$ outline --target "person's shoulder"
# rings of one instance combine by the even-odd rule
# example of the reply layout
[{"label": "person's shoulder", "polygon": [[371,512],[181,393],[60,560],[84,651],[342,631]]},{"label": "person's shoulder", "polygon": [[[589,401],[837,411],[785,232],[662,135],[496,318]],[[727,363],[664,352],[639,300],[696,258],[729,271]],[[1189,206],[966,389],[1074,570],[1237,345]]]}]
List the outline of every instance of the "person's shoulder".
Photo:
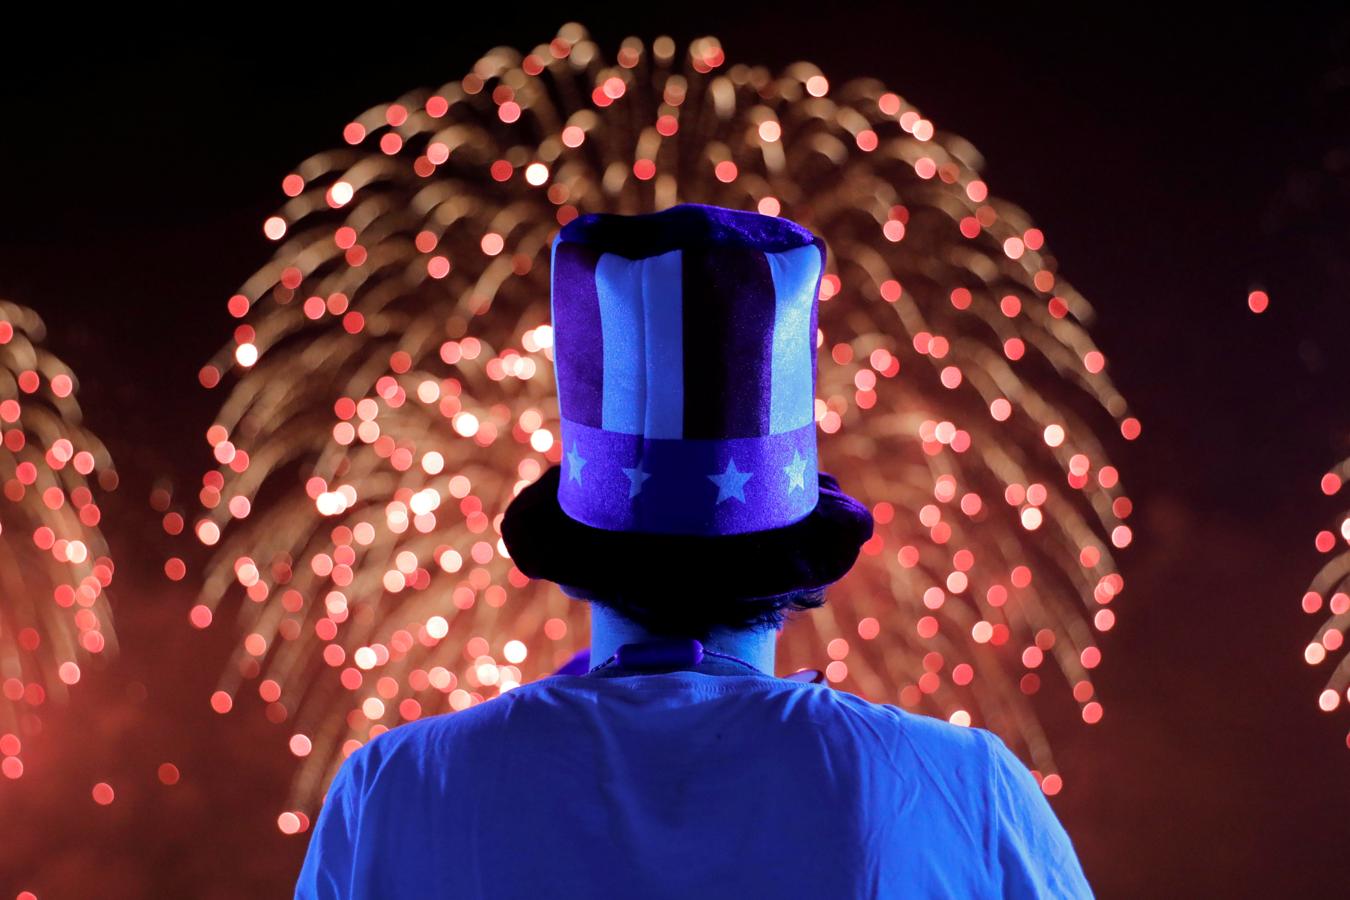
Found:
[{"label": "person's shoulder", "polygon": [[1071,841],[1034,776],[998,733],[983,727],[955,723],[888,704],[870,702],[850,694],[835,691],[833,699],[838,706],[871,723],[889,722],[891,730],[880,732],[891,737],[889,758],[898,772],[909,773],[936,787],[946,807],[956,811],[973,841],[991,848],[1008,896],[1092,897]]},{"label": "person's shoulder", "polygon": [[902,738],[917,748],[938,751],[947,756],[955,755],[986,761],[990,755],[989,739],[998,739],[993,733],[978,727],[957,724],[940,718],[910,711],[896,705],[872,701],[851,693],[837,690],[821,685],[807,686],[816,691],[844,716],[857,719],[882,730],[882,734]]},{"label": "person's shoulder", "polygon": [[478,746],[470,735],[493,728],[503,720],[514,700],[514,690],[460,710],[425,716],[398,725],[370,739],[349,754],[342,764],[350,778],[368,788],[379,780],[425,768],[439,768],[443,760],[461,756],[465,749]]}]

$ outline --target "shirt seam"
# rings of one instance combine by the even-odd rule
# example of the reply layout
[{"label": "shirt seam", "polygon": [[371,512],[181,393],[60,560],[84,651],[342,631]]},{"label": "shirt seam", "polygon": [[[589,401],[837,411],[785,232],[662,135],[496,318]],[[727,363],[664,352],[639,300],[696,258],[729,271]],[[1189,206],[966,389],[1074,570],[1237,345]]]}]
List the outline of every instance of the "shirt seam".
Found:
[{"label": "shirt seam", "polygon": [[1002,739],[987,730],[982,730],[988,762],[988,792],[990,811],[989,825],[990,839],[989,847],[990,861],[990,870],[996,880],[996,884],[1001,886],[1003,882],[1003,871],[1001,857],[999,850],[1001,838],[1000,793],[1003,787],[1002,775],[998,765],[996,749],[991,742]]}]

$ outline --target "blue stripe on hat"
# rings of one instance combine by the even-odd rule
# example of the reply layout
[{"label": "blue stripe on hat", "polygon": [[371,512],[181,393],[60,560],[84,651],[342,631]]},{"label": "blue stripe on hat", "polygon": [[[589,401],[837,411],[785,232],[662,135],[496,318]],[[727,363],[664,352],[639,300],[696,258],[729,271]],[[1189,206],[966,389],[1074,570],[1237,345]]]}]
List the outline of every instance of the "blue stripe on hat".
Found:
[{"label": "blue stripe on hat", "polygon": [[769,433],[775,434],[796,429],[814,420],[813,360],[815,353],[815,336],[811,328],[812,309],[821,271],[821,254],[815,244],[787,251],[765,254],[773,280],[776,303],[773,326]]},{"label": "blue stripe on hat", "polygon": [[684,394],[682,251],[675,250],[642,260],[643,282],[642,289],[645,321],[647,406],[643,432],[649,438],[679,438],[683,436]]},{"label": "blue stripe on hat", "polygon": [[681,276],[681,250],[639,260],[632,260],[613,254],[602,254],[595,266],[595,285],[601,326],[603,367],[602,428],[616,432],[666,438],[682,437],[683,409],[683,364]]},{"label": "blue stripe on hat", "polygon": [[595,267],[595,286],[599,307],[603,352],[602,428],[628,434],[642,434],[647,393],[642,262],[607,253],[601,255]]}]

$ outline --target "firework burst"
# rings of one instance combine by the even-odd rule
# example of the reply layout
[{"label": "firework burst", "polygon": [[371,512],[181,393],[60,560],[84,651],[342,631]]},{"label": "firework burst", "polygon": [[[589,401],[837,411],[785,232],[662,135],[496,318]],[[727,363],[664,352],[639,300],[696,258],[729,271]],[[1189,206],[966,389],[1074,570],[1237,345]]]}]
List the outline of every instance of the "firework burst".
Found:
[{"label": "firework burst", "polygon": [[[1329,613],[1304,649],[1304,659],[1310,665],[1319,666],[1343,648],[1345,631],[1350,628],[1350,544],[1350,512],[1342,514],[1333,528],[1320,531],[1314,540],[1318,551],[1331,556],[1313,580],[1303,598],[1302,607],[1307,614],[1314,615]],[[1318,707],[1325,712],[1336,711],[1344,700],[1350,700],[1350,656],[1344,656],[1334,668],[1318,698]],[[1350,458],[1322,477],[1321,487],[1324,494],[1331,496],[1338,494],[1350,476]],[[1350,733],[1345,741],[1350,748]]]},{"label": "firework burst", "polygon": [[49,701],[62,701],[82,676],[82,667],[90,658],[117,650],[106,591],[114,569],[100,528],[101,513],[91,489],[95,476],[100,487],[113,490],[117,481],[108,453],[96,438],[81,427],[81,413],[74,397],[77,385],[71,370],[40,345],[46,329],[33,311],[0,300],[0,544],[0,772],[10,778],[21,778],[24,767],[21,752],[24,738],[41,731],[40,709]]},{"label": "firework burst", "polygon": [[560,458],[549,308],[549,247],[560,225],[585,212],[640,213],[691,200],[791,217],[825,237],[831,254],[821,291],[818,401],[821,465],[874,508],[878,531],[827,606],[785,629],[778,652],[786,667],[824,666],[830,682],[870,698],[992,728],[1025,749],[1049,794],[1061,784],[1032,699],[1045,686],[1066,687],[1089,724],[1102,716],[1090,676],[1123,585],[1112,552],[1130,543],[1129,504],[1102,446],[1106,432],[1139,433],[1086,330],[1091,307],[1058,273],[1043,236],[1020,208],[990,196],[977,151],[878,82],[863,79],[835,88],[815,66],[798,62],[779,74],[727,62],[716,39],[698,39],[682,54],[670,39],[624,41],[612,64],[576,24],[530,53],[493,49],[462,79],[372,108],[345,126],[343,147],[308,158],[281,182],[288,201],[263,226],[276,254],[228,303],[239,322],[232,341],[200,374],[207,388],[236,378],[208,437],[218,465],[206,473],[189,531],[212,549],[193,623],[206,628],[227,595],[242,590],[241,646],[213,702],[222,712],[253,678],[274,721],[290,721],[292,750],[304,758],[282,830],[301,831],[341,754],[406,719],[463,708],[549,672],[585,642],[584,611],[549,584],[529,581],[510,565],[497,528],[511,497]]}]

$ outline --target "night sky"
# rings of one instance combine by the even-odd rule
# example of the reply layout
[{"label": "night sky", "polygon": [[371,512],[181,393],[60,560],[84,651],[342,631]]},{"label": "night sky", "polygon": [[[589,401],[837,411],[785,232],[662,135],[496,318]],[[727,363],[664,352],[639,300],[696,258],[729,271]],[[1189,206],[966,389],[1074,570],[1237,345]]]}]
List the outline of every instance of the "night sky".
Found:
[{"label": "night sky", "polygon": [[[776,2],[771,20],[729,3],[695,15],[687,4],[563,16],[502,10],[499,22],[469,26],[450,13],[332,15],[209,22],[181,31],[48,23],[26,35],[10,29],[0,74],[0,297],[35,308],[49,324],[49,346],[76,370],[87,424],[108,443],[123,482],[103,503],[117,569],[113,610],[122,654],[90,672],[26,754],[24,778],[0,784],[0,900],[27,888],[41,897],[190,897],[288,896],[307,838],[279,835],[275,823],[292,770],[285,729],[269,725],[252,690],[223,718],[206,704],[236,638],[227,628],[191,629],[192,583],[169,584],[160,568],[172,549],[146,499],[160,478],[191,486],[210,459],[203,436],[220,399],[197,386],[196,371],[231,335],[225,300],[272,253],[259,224],[280,205],[279,181],[303,157],[333,145],[352,115],[412,88],[458,78],[490,46],[534,47],[575,18],[610,55],[624,36],[720,37],[729,60],[779,67],[809,58],[835,82],[874,76],[983,152],[991,191],[1031,212],[1067,277],[1098,310],[1092,331],[1144,431],[1140,440],[1112,448],[1136,507],[1134,545],[1119,556],[1126,584],[1095,680],[1107,712],[1101,724],[1050,723],[1067,790],[1053,799],[1099,896],[1344,896],[1350,820],[1350,714],[1315,707],[1329,667],[1309,668],[1301,654],[1322,619],[1301,613],[1299,599],[1324,560],[1312,538],[1338,520],[1346,499],[1323,497],[1318,482],[1350,446],[1350,18],[1329,8],[1281,6],[1269,17],[1182,18],[1172,10],[1077,22],[1066,13],[1005,4],[1002,12],[910,10]],[[107,808],[90,802],[89,786],[100,780],[127,785]],[[184,772],[180,785],[159,785],[154,767],[170,759]],[[1268,290],[1270,310],[1253,315],[1247,293]]]}]

